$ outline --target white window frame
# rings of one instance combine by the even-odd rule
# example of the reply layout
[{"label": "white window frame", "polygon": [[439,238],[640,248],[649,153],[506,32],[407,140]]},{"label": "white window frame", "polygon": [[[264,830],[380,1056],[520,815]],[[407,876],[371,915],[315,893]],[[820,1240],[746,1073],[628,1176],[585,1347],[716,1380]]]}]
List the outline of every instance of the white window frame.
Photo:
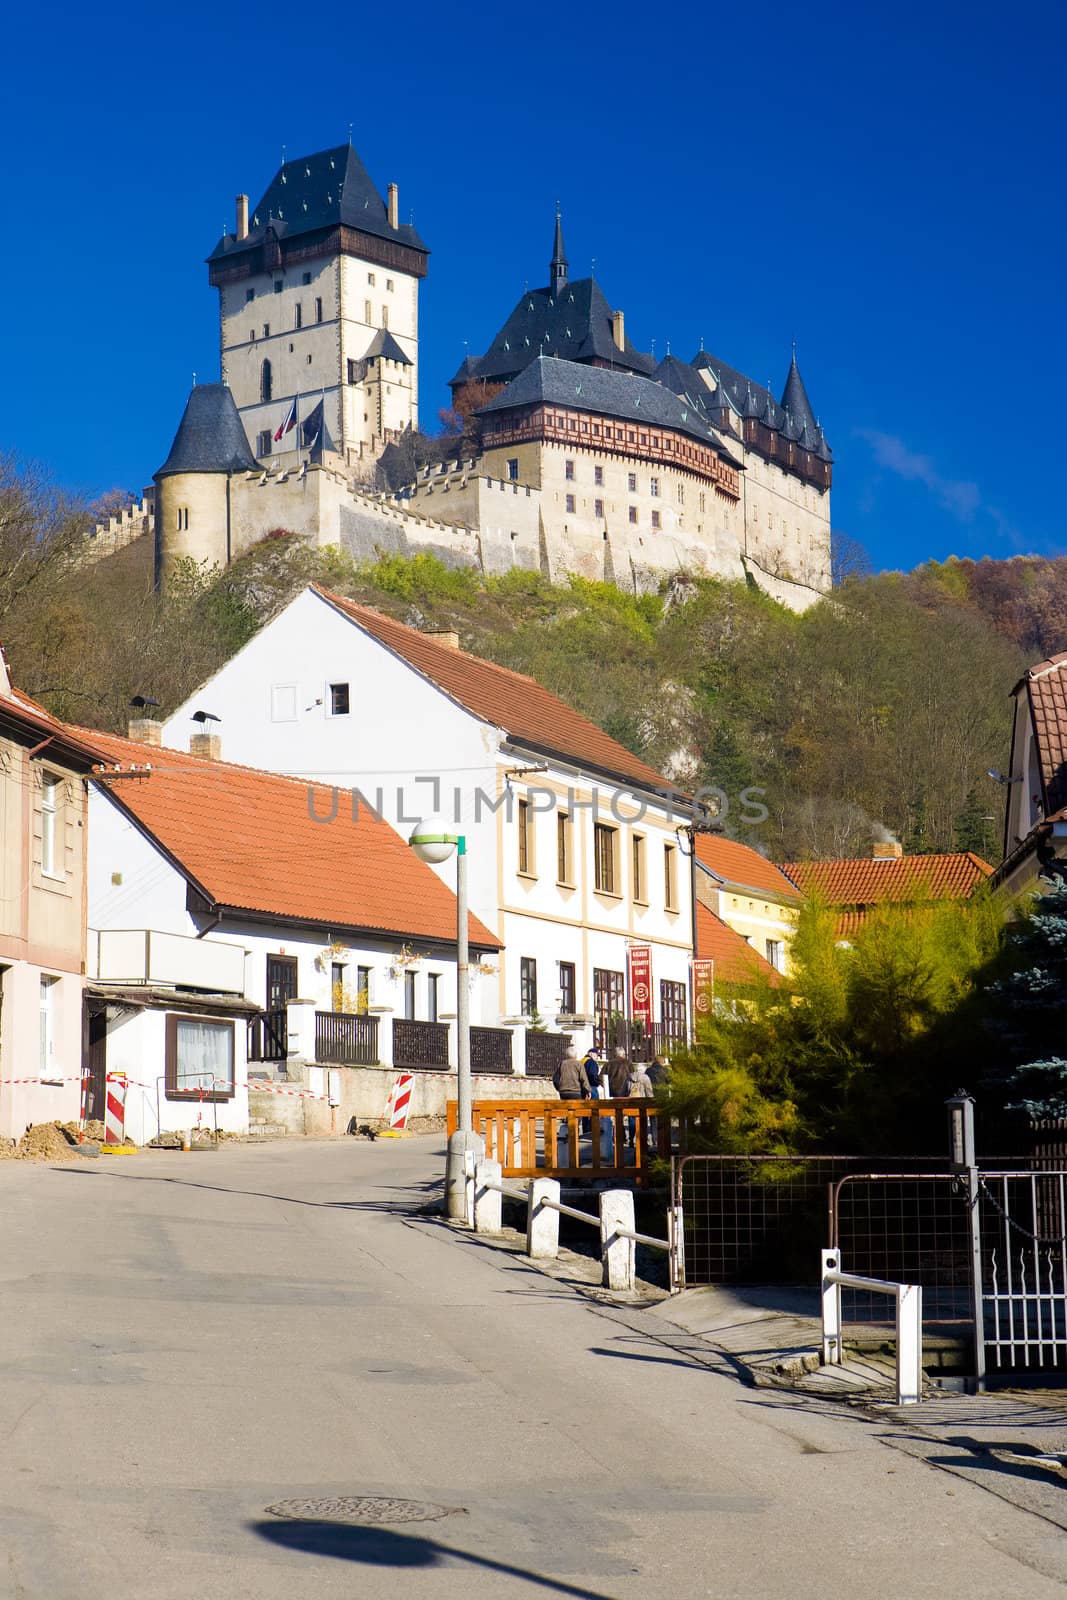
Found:
[{"label": "white window frame", "polygon": [[62,780],[54,774],[44,773],[42,777],[41,796],[41,869],[44,876],[55,879],[62,879],[64,875],[61,867],[57,867],[57,848],[61,843],[58,837],[60,831],[59,824],[61,813],[59,794]]}]

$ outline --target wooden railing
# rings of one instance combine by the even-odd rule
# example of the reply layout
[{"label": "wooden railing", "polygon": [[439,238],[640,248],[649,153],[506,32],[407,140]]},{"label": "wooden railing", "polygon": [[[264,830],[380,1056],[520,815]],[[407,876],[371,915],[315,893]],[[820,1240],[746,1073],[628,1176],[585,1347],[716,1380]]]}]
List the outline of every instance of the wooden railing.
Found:
[{"label": "wooden railing", "polygon": [[526,1076],[531,1077],[551,1078],[562,1063],[569,1037],[564,1034],[531,1029],[527,1029],[525,1035],[525,1056]]},{"label": "wooden railing", "polygon": [[396,1067],[429,1070],[449,1070],[448,1052],[449,1030],[448,1024],[395,1018],[392,1024],[393,1046],[393,1063]]},{"label": "wooden railing", "polygon": [[470,1057],[472,1073],[510,1075],[513,1070],[511,1029],[475,1026],[470,1029]]},{"label": "wooden railing", "polygon": [[315,1057],[318,1062],[352,1065],[377,1065],[379,1060],[378,1043],[378,1017],[347,1013],[315,1012]]},{"label": "wooden railing", "polygon": [[247,1057],[249,1061],[284,1061],[287,1057],[287,1012],[285,1008],[260,1013],[248,1019]]},{"label": "wooden railing", "polygon": [[[669,1159],[672,1152],[671,1120],[649,1099],[576,1101],[555,1099],[548,1100],[474,1101],[473,1128],[485,1139],[485,1158],[500,1161],[504,1177],[547,1177],[576,1180],[594,1180],[624,1177],[640,1184],[650,1181],[654,1158]],[[457,1101],[447,1101],[447,1133],[457,1130]]]}]

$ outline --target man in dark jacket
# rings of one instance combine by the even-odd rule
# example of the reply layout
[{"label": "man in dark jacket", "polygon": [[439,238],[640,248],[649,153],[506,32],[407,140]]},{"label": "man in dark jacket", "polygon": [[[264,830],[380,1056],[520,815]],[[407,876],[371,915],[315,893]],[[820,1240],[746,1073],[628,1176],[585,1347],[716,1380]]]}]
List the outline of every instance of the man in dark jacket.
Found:
[{"label": "man in dark jacket", "polygon": [[564,1057],[552,1079],[561,1099],[581,1100],[590,1098],[590,1084],[584,1065],[578,1059],[571,1048]]},{"label": "man in dark jacket", "polygon": [[611,1098],[618,1099],[626,1098],[631,1070],[629,1062],[621,1047],[616,1047],[607,1070]]}]

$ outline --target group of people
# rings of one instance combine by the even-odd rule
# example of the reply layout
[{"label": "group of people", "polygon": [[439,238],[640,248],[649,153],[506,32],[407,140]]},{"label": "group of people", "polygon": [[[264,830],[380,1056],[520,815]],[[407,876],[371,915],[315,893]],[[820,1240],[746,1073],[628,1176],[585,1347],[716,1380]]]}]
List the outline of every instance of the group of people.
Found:
[{"label": "group of people", "polygon": [[665,1079],[667,1069],[658,1056],[647,1066],[641,1062],[630,1062],[621,1048],[616,1048],[609,1061],[602,1061],[597,1049],[591,1046],[581,1059],[570,1049],[552,1078],[561,1100],[654,1098],[657,1086]]}]

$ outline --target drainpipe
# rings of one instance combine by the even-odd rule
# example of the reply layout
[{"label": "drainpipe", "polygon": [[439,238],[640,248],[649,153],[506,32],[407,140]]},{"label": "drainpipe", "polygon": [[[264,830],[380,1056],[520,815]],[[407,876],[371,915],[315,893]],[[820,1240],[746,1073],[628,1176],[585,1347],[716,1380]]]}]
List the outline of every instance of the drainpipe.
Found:
[{"label": "drainpipe", "polygon": [[220,925],[223,919],[223,912],[220,907],[216,907],[216,912],[213,921],[209,922],[206,926],[195,935],[196,939],[201,939],[214,930]]}]

